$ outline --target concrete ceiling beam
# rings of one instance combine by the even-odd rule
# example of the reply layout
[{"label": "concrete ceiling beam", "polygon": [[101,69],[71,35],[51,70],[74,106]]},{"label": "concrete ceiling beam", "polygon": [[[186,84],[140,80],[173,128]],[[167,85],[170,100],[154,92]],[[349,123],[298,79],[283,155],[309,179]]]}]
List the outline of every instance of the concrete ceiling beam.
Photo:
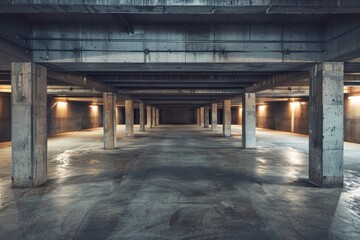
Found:
[{"label": "concrete ceiling beam", "polygon": [[293,83],[307,81],[309,76],[309,72],[301,72],[297,73],[291,73],[277,74],[270,77],[265,81],[261,83],[257,83],[250,87],[246,88],[246,92],[253,93],[254,93],[268,89],[274,88],[275,87],[287,85]]},{"label": "concrete ceiling beam", "polygon": [[203,83],[212,82],[233,83],[231,82],[246,83],[260,82],[266,80],[266,76],[262,75],[251,75],[233,74],[231,75],[224,73],[222,75],[218,74],[204,74],[190,73],[185,75],[181,74],[157,74],[159,75],[151,74],[140,75],[135,73],[127,75],[119,74],[91,74],[91,76],[100,81],[111,83],[136,83],[159,82],[165,82],[167,83],[172,82],[179,83],[196,82]]},{"label": "concrete ceiling beam", "polygon": [[168,94],[184,95],[189,94],[194,95],[209,94],[214,95],[221,94],[219,95],[230,94],[240,94],[244,93],[244,89],[144,89],[140,90],[119,90],[120,94],[121,93],[132,95],[170,95]]},{"label": "concrete ceiling beam", "polygon": [[2,0],[0,6],[0,12],[9,13],[7,12],[15,13],[28,12],[39,13],[53,13],[57,12],[68,13],[141,13],[164,14],[169,14],[173,13],[180,14],[238,14],[261,13],[265,14],[280,13],[286,14],[290,13],[301,14],[307,14],[342,13],[355,13],[360,12],[360,6],[358,1],[354,0],[339,0],[317,1],[307,1],[302,3],[297,0],[289,0],[285,1],[281,0],[243,1],[222,1],[202,0],[186,1],[188,0],[168,1],[161,1],[159,0],[153,1],[131,0],[133,1],[121,0],[114,1],[112,0],[103,1],[79,0],[44,0],[32,1],[22,0],[18,1],[8,0]]},{"label": "concrete ceiling beam", "polygon": [[359,58],[360,58],[360,27],[358,19],[340,19],[334,23],[327,26],[324,34],[327,39],[326,43],[324,45],[324,62],[344,62]]},{"label": "concrete ceiling beam", "polygon": [[51,79],[73,85],[78,86],[99,92],[111,92],[116,93],[118,98],[121,99],[132,99],[136,101],[140,101],[139,100],[131,97],[131,96],[124,94],[118,92],[117,89],[111,86],[87,77],[82,75],[79,75],[71,73],[56,72],[52,71],[48,71],[48,79]]}]

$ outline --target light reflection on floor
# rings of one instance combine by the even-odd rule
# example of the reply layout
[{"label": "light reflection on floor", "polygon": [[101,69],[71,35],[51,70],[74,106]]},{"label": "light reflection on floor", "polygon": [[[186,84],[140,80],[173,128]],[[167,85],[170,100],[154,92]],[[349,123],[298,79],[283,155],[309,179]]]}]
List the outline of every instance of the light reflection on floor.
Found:
[{"label": "light reflection on floor", "polygon": [[103,150],[102,129],[62,134],[49,140],[49,181],[44,187],[30,189],[9,189],[11,164],[9,159],[10,147],[0,144],[0,156],[1,162],[0,177],[0,239],[132,239],[158,239],[170,237],[174,239],[206,239],[211,237],[221,239],[359,239],[360,235],[360,144],[345,144],[344,178],[344,189],[320,189],[312,187],[302,180],[307,177],[308,167],[307,151],[308,141],[306,136],[258,129],[258,149],[241,149],[241,127],[233,126],[234,137],[228,138],[221,137],[221,125],[216,134],[199,127],[162,126],[140,134],[136,127],[137,136],[131,140],[123,137],[123,125],[118,130],[118,149],[111,151]]}]

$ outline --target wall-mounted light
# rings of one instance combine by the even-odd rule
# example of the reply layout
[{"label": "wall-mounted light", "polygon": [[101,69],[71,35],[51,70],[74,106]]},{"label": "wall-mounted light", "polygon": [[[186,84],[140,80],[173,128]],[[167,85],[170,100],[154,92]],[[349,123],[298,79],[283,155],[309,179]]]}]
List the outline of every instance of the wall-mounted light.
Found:
[{"label": "wall-mounted light", "polygon": [[358,96],[354,95],[356,96],[349,96],[348,99],[351,100],[360,101],[360,95]]},{"label": "wall-mounted light", "polygon": [[56,103],[58,107],[66,107],[68,103],[65,101],[57,101],[57,103]]},{"label": "wall-mounted light", "polygon": [[88,106],[92,109],[98,109],[98,105],[94,104],[90,104],[92,105]]},{"label": "wall-mounted light", "polygon": [[294,107],[299,106],[300,106],[301,102],[290,102],[290,104],[289,102],[290,106]]},{"label": "wall-mounted light", "polygon": [[265,105],[260,105],[258,106],[260,111],[262,111],[266,109],[267,105],[263,104]]}]

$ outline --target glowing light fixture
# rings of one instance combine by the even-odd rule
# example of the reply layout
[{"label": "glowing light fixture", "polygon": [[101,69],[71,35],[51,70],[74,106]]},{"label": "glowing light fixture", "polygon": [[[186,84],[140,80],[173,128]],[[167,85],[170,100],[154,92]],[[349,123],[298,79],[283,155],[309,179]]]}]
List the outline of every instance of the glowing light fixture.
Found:
[{"label": "glowing light fixture", "polygon": [[266,105],[260,105],[258,106],[260,111],[266,110],[264,109],[268,106]]},{"label": "glowing light fixture", "polygon": [[293,107],[299,106],[301,103],[299,102],[290,102],[289,104]]},{"label": "glowing light fixture", "polygon": [[62,107],[68,106],[66,105],[69,104],[65,101],[57,101],[57,106]]},{"label": "glowing light fixture", "polygon": [[92,109],[97,109],[98,107],[99,106],[95,104],[91,104],[89,107]]},{"label": "glowing light fixture", "polygon": [[360,101],[360,95],[358,96],[349,96],[348,98],[349,100],[353,100]]}]

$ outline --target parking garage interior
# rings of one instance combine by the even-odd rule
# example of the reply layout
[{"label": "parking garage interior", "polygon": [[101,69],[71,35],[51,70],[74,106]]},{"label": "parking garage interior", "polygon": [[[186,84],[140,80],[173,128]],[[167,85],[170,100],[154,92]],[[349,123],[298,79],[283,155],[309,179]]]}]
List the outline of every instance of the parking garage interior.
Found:
[{"label": "parking garage interior", "polygon": [[144,1],[37,0],[5,0],[0,2],[0,239],[360,239],[360,231],[360,3],[355,0],[300,1],[266,0],[213,1],[209,0]]}]

